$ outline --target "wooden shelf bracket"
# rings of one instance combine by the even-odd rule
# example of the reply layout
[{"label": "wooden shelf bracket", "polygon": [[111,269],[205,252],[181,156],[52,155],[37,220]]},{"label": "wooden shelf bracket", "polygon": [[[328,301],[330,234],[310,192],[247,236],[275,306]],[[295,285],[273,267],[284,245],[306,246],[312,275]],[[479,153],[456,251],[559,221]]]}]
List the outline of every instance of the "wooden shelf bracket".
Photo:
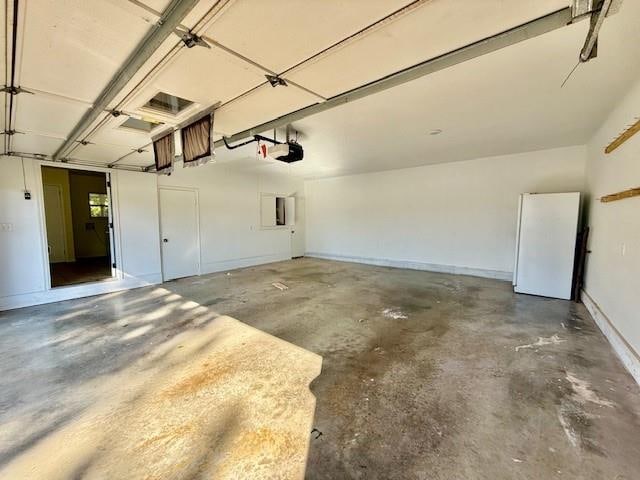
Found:
[{"label": "wooden shelf bracket", "polygon": [[640,119],[633,124],[633,125],[628,128],[612,142],[605,148],[605,154],[608,154],[612,152],[628,140],[634,135],[640,131]]},{"label": "wooden shelf bracket", "polygon": [[604,203],[616,201],[637,196],[640,196],[640,187],[636,187],[638,188],[633,188],[623,191],[601,197],[600,201]]}]

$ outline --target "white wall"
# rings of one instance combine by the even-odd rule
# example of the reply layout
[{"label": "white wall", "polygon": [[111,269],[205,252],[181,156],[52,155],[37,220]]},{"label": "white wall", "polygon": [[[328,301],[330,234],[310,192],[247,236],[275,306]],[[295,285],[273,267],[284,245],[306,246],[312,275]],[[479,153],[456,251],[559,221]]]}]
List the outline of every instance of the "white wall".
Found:
[{"label": "white wall", "polygon": [[[284,173],[269,173],[252,170],[242,171],[232,170],[223,164],[208,164],[194,168],[185,168],[178,164],[171,176],[158,176],[159,187],[172,187],[193,188],[198,191],[200,215],[201,274],[282,260],[291,259],[291,227],[286,226],[267,228],[261,227],[260,210],[260,199],[262,193],[277,194],[285,196],[295,195],[302,201],[303,181]],[[304,235],[304,209],[296,206],[296,235]],[[280,166],[273,166],[265,168],[276,168]]]},{"label": "white wall", "polygon": [[589,224],[591,228],[589,247],[592,252],[588,257],[585,290],[588,296],[585,300],[594,317],[636,379],[640,384],[640,317],[638,306],[640,288],[640,196],[609,203],[600,203],[599,198],[604,195],[640,186],[640,134],[636,135],[612,153],[605,156],[603,149],[629,125],[635,122],[640,112],[640,80],[613,111],[588,145],[587,177],[591,200],[589,210]]},{"label": "white wall", "polygon": [[161,282],[158,228],[157,189],[155,175],[119,171],[112,171],[112,178],[117,239],[116,259],[118,266],[118,277],[104,282],[50,289],[46,251],[44,214],[42,202],[42,182],[40,166],[53,164],[24,158],[26,184],[32,195],[32,200],[24,200],[22,162],[20,158],[3,156],[0,160],[2,171],[0,178],[0,224],[10,226],[0,229],[0,310],[97,294]]},{"label": "white wall", "polygon": [[0,179],[0,222],[4,228],[0,228],[0,308],[10,302],[10,297],[36,292],[42,292],[45,288],[45,274],[42,253],[41,226],[33,162],[28,159],[24,160],[26,187],[31,190],[32,200],[25,200],[23,194],[24,186],[21,159],[12,157],[0,157],[1,172]]},{"label": "white wall", "polygon": [[307,255],[318,256],[413,268],[471,274],[509,279],[513,270],[518,196],[521,192],[541,192],[584,191],[586,147],[577,146],[535,152],[343,177],[305,181],[307,220]]},{"label": "white wall", "polygon": [[184,170],[179,164],[171,177],[116,170],[111,170],[116,230],[116,262],[118,266],[118,277],[111,281],[51,289],[49,285],[47,257],[45,247],[45,233],[40,166],[54,164],[24,158],[27,187],[32,193],[32,200],[24,200],[21,159],[14,157],[1,157],[3,173],[0,177],[0,223],[11,226],[0,230],[0,310],[97,294],[162,282],[157,186],[198,189],[200,212],[201,254],[201,273],[207,273],[291,258],[291,226],[265,228],[260,226],[260,198],[263,193],[297,197],[295,232],[304,241],[303,181],[271,167],[262,170],[232,171],[224,165],[212,164]]}]

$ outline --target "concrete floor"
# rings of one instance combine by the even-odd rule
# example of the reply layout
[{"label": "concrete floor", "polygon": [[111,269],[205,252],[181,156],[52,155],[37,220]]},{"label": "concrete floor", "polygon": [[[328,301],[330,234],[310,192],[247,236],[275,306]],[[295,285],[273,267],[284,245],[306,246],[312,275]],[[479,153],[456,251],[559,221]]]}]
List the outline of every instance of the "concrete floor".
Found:
[{"label": "concrete floor", "polygon": [[[640,391],[581,304],[513,294],[508,283],[487,279],[306,259],[175,281],[154,287],[0,313],[0,478],[16,478],[11,472],[20,471],[28,478],[54,478],[52,464],[65,462],[69,442],[84,446],[84,461],[73,465],[66,478],[105,478],[105,472],[125,472],[128,478],[301,478],[308,444],[307,479],[379,478],[384,479],[636,479],[640,470]],[[252,403],[257,395],[247,389],[228,397],[223,394],[228,378],[177,403],[158,400],[159,392],[173,391],[187,379],[210,377],[205,358],[226,358],[225,371],[234,373],[253,385],[257,382],[273,403]],[[211,419],[205,431],[189,438],[155,435],[169,422],[174,431]],[[143,438],[161,439],[158,448],[141,452],[127,448]],[[316,353],[322,358],[322,373],[309,385],[316,398],[315,413],[302,388],[320,370]],[[287,430],[290,441],[274,444],[273,426]],[[262,451],[260,462],[244,462],[242,472],[232,467]],[[246,356],[226,356],[226,341]],[[109,442],[91,437],[105,430],[111,433]],[[290,288],[281,291],[271,285],[279,281]],[[251,400],[243,410],[236,407],[242,399]],[[234,333],[220,337],[219,327]],[[116,413],[96,415],[94,408]],[[249,344],[237,343],[246,334]]]}]

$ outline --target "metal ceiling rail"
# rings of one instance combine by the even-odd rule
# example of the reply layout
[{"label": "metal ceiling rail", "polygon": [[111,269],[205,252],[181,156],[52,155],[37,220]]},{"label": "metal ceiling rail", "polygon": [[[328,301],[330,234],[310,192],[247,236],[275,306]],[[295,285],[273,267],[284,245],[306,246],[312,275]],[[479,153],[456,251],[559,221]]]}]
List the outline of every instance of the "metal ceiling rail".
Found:
[{"label": "metal ceiling rail", "polygon": [[[220,43],[210,37],[205,35],[201,35],[201,39],[205,41],[207,44],[212,45],[239,59],[264,73],[276,76],[279,76],[277,72],[271,70],[264,66]],[[138,0],[127,0],[131,3],[148,12],[155,16],[160,16],[159,12],[148,6]],[[316,97],[322,101],[324,101],[325,97],[305,87],[287,79],[287,83],[304,91]],[[179,25],[179,29],[176,33],[181,32],[183,33],[191,31],[184,25]],[[262,82],[259,86],[265,85],[268,82]],[[429,1],[427,0],[418,0],[421,1]]]},{"label": "metal ceiling rail", "polygon": [[[14,157],[34,159],[43,162],[50,162],[47,155],[41,154],[36,154],[28,152],[9,152],[5,154],[0,154],[0,158],[5,157]],[[71,158],[63,162],[58,162],[56,163],[81,166],[93,168],[98,168],[106,170],[111,168],[100,162],[93,162]],[[137,172],[143,172],[145,171],[144,167],[129,165],[120,165],[116,169]]]},{"label": "metal ceiling rail", "polygon": [[333,52],[346,46],[376,31],[381,29],[407,15],[413,13],[421,7],[433,0],[415,0],[410,3],[405,5],[365,27],[346,37],[341,39],[309,57],[287,68],[279,75],[286,78],[286,75],[297,70],[313,61],[317,61],[327,56]]},{"label": "metal ceiling rail", "polygon": [[[416,10],[420,7],[433,0],[415,0],[410,3],[368,25],[356,32],[346,37],[339,40],[331,45],[291,66],[279,73],[271,71],[265,67],[217,42],[209,37],[202,37],[207,41],[246,62],[262,70],[266,73],[281,78],[287,83],[308,93],[318,98],[322,101],[326,101],[327,98],[287,78],[287,74],[291,73],[313,61],[316,61],[336,50],[345,46],[371,33]],[[249,95],[263,86],[268,84],[268,82],[263,82],[228,100],[220,106],[223,107]]]},{"label": "metal ceiling rail", "polygon": [[[128,114],[122,107],[163,68],[185,47],[185,43],[181,40],[177,40],[176,43],[165,56],[151,68],[135,86],[121,99],[118,102],[113,109],[104,110],[107,112],[120,111],[128,115]],[[207,12],[193,27],[190,31],[196,33],[203,29],[224,10],[230,4],[235,0],[218,0]],[[93,124],[91,130],[89,130],[82,135],[83,139],[88,139],[97,131],[106,125],[111,116],[107,115],[99,122]],[[109,168],[116,168],[118,162],[128,155],[117,159],[109,164]],[[132,148],[131,154],[152,144],[148,143],[141,147],[137,148]],[[71,155],[76,147],[79,143],[69,149],[66,155]],[[153,10],[154,16],[161,17],[160,13]],[[180,28],[184,28],[186,32],[189,31],[186,27],[180,24]],[[134,4],[139,4],[134,0],[129,0]],[[176,29],[174,33],[179,32]]]},{"label": "metal ceiling rail", "polygon": [[175,29],[190,11],[195,7],[199,0],[172,0],[157,23],[145,36],[129,56],[123,65],[99,95],[93,107],[85,113],[59,149],[53,154],[53,159],[57,161],[67,149],[74,145],[80,137],[104,111],[144,64],[169,36],[173,34]]},{"label": "metal ceiling rail", "polygon": [[[233,142],[298,121],[305,118],[403,84],[501,49],[564,27],[572,22],[571,8],[568,7],[538,18],[513,28],[442,55],[425,61],[330,98],[324,102],[311,105],[240,132],[234,134],[226,139]],[[221,147],[225,144],[222,139],[215,142],[215,147]]]},{"label": "metal ceiling rail", "polygon": [[[5,2],[5,65],[5,88],[8,87],[12,90],[16,89],[15,80],[16,75],[17,45],[17,36],[19,12],[19,0],[13,0],[12,5],[11,17],[12,19],[9,24],[9,0]],[[14,109],[15,99],[15,95],[5,91],[5,130],[11,133],[14,129],[15,107]],[[12,147],[11,135],[4,135],[4,145],[3,152],[7,152]],[[7,29],[11,25],[11,38],[9,38]],[[9,39],[11,44],[11,52],[8,53]],[[8,72],[10,72],[10,76],[6,77]]]}]

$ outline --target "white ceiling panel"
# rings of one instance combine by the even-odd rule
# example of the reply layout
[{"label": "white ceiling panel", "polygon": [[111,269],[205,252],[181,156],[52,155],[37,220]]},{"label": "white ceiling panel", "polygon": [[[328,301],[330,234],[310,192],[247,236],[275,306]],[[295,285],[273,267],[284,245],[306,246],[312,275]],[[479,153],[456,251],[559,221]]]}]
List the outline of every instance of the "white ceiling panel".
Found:
[{"label": "white ceiling panel", "polygon": [[135,152],[123,159],[119,161],[116,165],[125,166],[129,166],[146,167],[154,164],[153,146],[148,146],[150,147],[145,148],[145,151],[140,153]]},{"label": "white ceiling panel", "polygon": [[16,111],[15,122],[15,129],[21,131],[29,131],[50,136],[65,137],[77,123],[82,116],[88,109],[88,105],[74,101],[38,94],[29,94],[23,93],[15,97],[15,107]]},{"label": "white ceiling panel", "polygon": [[35,154],[51,155],[63,144],[63,139],[27,133],[28,134],[17,134],[12,137],[12,141],[11,150],[17,152]]},{"label": "white ceiling panel", "polygon": [[403,16],[379,29],[288,73],[286,77],[326,97],[330,97],[384,76],[514,27],[541,16],[567,7],[567,0],[535,0],[517,1],[491,0],[449,0],[428,2],[408,15]]},{"label": "white ceiling panel", "polygon": [[216,111],[215,124],[215,131],[229,135],[245,129],[250,128],[262,123],[317,102],[317,98],[295,87],[285,87],[281,86],[274,88],[267,84],[260,87],[245,96],[222,107]]},{"label": "white ceiling panel", "polygon": [[127,105],[125,109],[132,110],[138,108],[145,103],[159,91],[163,91],[198,103],[203,106],[207,106],[217,102],[225,102],[265,81],[264,75],[254,67],[215,47],[210,49],[198,47],[189,49],[183,49],[174,60],[167,65],[162,72]]},{"label": "white ceiling panel", "polygon": [[212,26],[206,34],[235,51],[277,72],[281,72],[388,15],[411,2],[407,0],[326,0],[322,1],[294,0],[236,0]]},{"label": "white ceiling panel", "polygon": [[[196,34],[201,35],[208,25],[211,22],[229,7],[229,5],[233,4],[234,0],[200,0],[186,16],[180,24],[190,29],[194,29],[197,26]],[[207,15],[207,23],[202,23],[202,19]]]},{"label": "white ceiling panel", "polygon": [[88,101],[93,101],[147,32],[151,26],[140,17],[133,14],[117,0],[39,0],[22,3],[27,7],[22,58],[21,85]]},{"label": "white ceiling panel", "polygon": [[171,1],[172,0],[137,0],[137,3],[143,4],[159,13],[163,13],[164,11]]},{"label": "white ceiling panel", "polygon": [[68,156],[75,159],[87,160],[86,161],[106,164],[114,162],[119,158],[131,152],[132,148],[124,146],[97,144],[90,144],[86,145],[80,145]]}]

